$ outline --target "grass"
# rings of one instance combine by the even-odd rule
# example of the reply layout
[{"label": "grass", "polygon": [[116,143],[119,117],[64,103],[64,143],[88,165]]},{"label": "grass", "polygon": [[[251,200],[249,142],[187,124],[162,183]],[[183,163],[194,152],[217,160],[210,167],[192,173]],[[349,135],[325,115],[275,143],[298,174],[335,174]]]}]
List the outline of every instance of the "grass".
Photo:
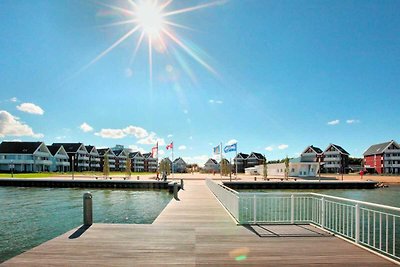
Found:
[{"label": "grass", "polygon": [[[41,173],[14,173],[13,178],[38,178],[55,177],[63,175],[72,176],[72,172],[58,173],[48,172],[45,172]],[[75,172],[74,174],[78,176],[103,176],[103,172]],[[110,172],[109,176],[126,176],[126,172]],[[136,176],[152,174],[154,173],[142,172],[132,172],[131,175],[132,177]],[[0,173],[0,178],[11,178],[11,173]]]}]

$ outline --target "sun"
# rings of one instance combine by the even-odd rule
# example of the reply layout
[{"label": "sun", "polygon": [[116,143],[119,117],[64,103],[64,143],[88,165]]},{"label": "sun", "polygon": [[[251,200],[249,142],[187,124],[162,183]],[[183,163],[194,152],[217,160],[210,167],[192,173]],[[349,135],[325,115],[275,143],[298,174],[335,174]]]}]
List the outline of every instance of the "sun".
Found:
[{"label": "sun", "polygon": [[137,19],[137,23],[147,35],[152,36],[157,36],[161,34],[165,27],[165,21],[163,17],[163,13],[160,7],[156,2],[148,1],[137,4],[135,12]]},{"label": "sun", "polygon": [[[228,0],[219,0],[179,9],[172,9],[173,0],[126,0],[127,6],[120,6],[98,2],[98,4],[118,13],[123,19],[103,26],[128,26],[127,32],[118,39],[110,46],[102,52],[87,65],[83,68],[85,69],[99,60],[125,41],[132,36],[137,36],[135,45],[133,49],[133,53],[132,58],[134,58],[143,42],[147,39],[148,55],[148,61],[150,84],[152,80],[153,56],[153,49],[167,53],[169,52],[169,47],[176,51],[175,47],[179,47],[182,50],[191,58],[213,74],[217,74],[215,70],[204,60],[200,57],[190,45],[186,43],[175,33],[174,29],[178,28],[183,29],[190,29],[189,27],[176,23],[171,20],[173,16],[190,12],[218,5],[224,4]],[[183,64],[182,68],[187,68],[187,64]],[[187,70],[188,74],[192,71]],[[171,52],[167,55],[171,56]]]}]

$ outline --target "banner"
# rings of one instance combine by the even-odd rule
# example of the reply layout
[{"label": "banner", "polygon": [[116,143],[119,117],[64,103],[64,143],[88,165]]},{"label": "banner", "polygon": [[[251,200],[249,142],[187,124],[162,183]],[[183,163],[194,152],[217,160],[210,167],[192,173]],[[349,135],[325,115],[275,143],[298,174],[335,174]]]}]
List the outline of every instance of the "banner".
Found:
[{"label": "banner", "polygon": [[224,151],[226,153],[234,151],[237,151],[237,143],[234,144],[225,146]]}]

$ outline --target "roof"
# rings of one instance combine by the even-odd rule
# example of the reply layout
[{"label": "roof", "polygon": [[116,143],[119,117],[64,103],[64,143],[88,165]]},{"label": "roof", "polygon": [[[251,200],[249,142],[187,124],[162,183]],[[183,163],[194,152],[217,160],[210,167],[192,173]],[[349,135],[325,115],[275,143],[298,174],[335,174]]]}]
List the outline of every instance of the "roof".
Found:
[{"label": "roof", "polygon": [[211,161],[213,163],[217,165],[218,163],[215,159],[211,158],[209,159],[208,159],[206,163]]},{"label": "roof", "polygon": [[393,141],[394,140],[387,142],[373,145],[368,148],[364,153],[363,155],[366,156],[372,155],[381,154],[384,152],[385,148],[387,148]]},{"label": "roof", "polygon": [[341,153],[345,154],[350,155],[347,151],[340,146],[339,145],[331,144],[338,149]]},{"label": "roof", "polygon": [[0,143],[0,153],[17,154],[32,154],[41,146],[42,142],[5,142],[7,141]]},{"label": "roof", "polygon": [[76,153],[83,144],[84,143],[53,143],[52,146],[63,146],[67,153]]},{"label": "roof", "polygon": [[301,158],[299,157],[295,158],[289,159],[289,162],[292,163],[300,163],[301,162]]},{"label": "roof", "polygon": [[237,156],[238,158],[239,156],[245,159],[250,155],[243,153],[238,153]]},{"label": "roof", "polygon": [[131,158],[134,157],[138,157],[136,156],[141,157],[143,157],[143,155],[138,151],[134,152],[129,153],[129,157]]},{"label": "roof", "polygon": [[265,159],[265,158],[262,154],[254,152],[250,152],[252,153],[248,156],[254,155],[257,159]]},{"label": "roof", "polygon": [[47,145],[47,149],[48,148],[50,152],[53,156],[57,154],[57,153],[60,149],[61,146],[59,146]]},{"label": "roof", "polygon": [[94,146],[89,145],[84,147],[86,148],[86,149],[89,153],[93,150]]},{"label": "roof", "polygon": [[98,154],[101,156],[105,155],[107,153],[112,152],[110,148],[100,148],[102,149],[97,149]]},{"label": "roof", "polygon": [[152,157],[152,153],[148,152],[150,153],[146,153],[142,154],[143,157],[147,159],[147,158],[151,158]]},{"label": "roof", "polygon": [[185,164],[187,163],[180,157],[176,159],[172,162],[175,163],[176,163],[180,160]]},{"label": "roof", "polygon": [[310,147],[315,153],[319,154],[323,153],[323,150],[319,148],[312,145],[309,146],[305,149],[303,153],[305,153]]}]

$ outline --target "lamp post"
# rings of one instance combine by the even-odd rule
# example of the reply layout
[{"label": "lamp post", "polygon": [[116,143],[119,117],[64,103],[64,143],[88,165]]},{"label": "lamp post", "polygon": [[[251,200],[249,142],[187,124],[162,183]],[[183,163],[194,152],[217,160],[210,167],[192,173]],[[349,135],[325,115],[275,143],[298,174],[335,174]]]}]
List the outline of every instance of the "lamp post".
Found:
[{"label": "lamp post", "polygon": [[75,165],[74,161],[75,159],[73,154],[72,159],[72,180],[74,180],[74,163]]},{"label": "lamp post", "polygon": [[319,176],[319,182],[321,182],[321,161],[323,160],[324,156],[323,154],[317,154],[316,157],[319,164],[318,172]]},{"label": "lamp post", "polygon": [[14,166],[15,166],[13,162],[13,160],[12,160],[10,165],[9,165],[11,173],[11,177],[13,178]]}]

